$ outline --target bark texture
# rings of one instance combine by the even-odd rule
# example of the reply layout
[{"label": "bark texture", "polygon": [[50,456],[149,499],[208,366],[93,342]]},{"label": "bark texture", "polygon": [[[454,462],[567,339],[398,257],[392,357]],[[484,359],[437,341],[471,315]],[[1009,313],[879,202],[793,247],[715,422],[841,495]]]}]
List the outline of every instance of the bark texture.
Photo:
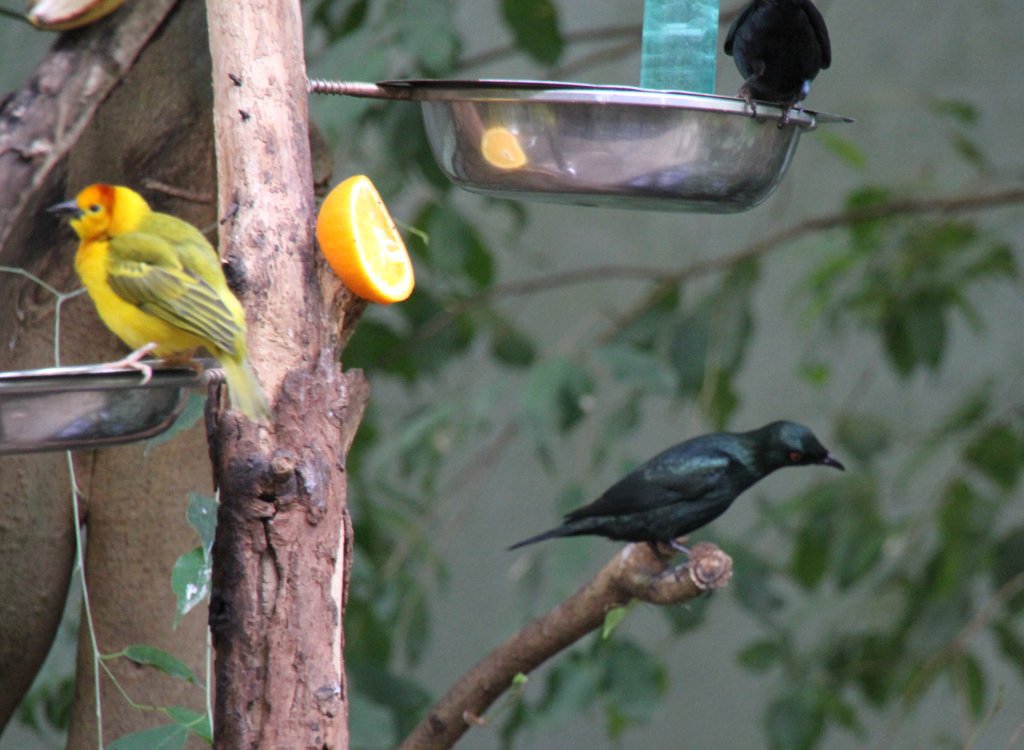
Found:
[{"label": "bark texture", "polygon": [[313,244],[314,203],[300,7],[294,0],[212,0],[207,4],[212,57],[222,256],[228,264],[228,276],[247,309],[251,360],[274,408],[274,425],[258,426],[231,413],[219,414],[208,405],[208,428],[215,473],[221,492],[210,616],[216,652],[215,748],[347,748],[347,698],[342,659],[342,620],[351,556],[351,527],[345,505],[345,456],[366,403],[367,388],[360,372],[342,373],[339,361],[340,344],[363,308],[326,269]]}]

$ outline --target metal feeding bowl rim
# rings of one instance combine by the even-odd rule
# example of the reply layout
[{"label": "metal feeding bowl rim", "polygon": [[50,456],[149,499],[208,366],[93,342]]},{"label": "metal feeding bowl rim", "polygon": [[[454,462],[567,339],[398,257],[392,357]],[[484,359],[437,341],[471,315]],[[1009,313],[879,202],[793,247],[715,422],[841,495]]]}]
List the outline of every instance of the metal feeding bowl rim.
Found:
[{"label": "metal feeding bowl rim", "polygon": [[[204,385],[204,376],[195,370],[185,367],[160,368],[161,360],[147,360],[143,363],[153,367],[152,378],[143,385],[141,372],[123,367],[111,367],[100,365],[89,365],[54,367],[26,370],[0,372],[0,394],[40,394],[67,391],[136,389],[140,388],[199,387]],[[216,367],[216,362],[210,358],[196,361],[204,367]]]},{"label": "metal feeding bowl rim", "polygon": [[[377,84],[387,98],[404,99],[415,101],[515,101],[547,103],[609,104],[645,107],[663,107],[712,112],[751,117],[751,108],[743,98],[682,91],[658,90],[620,85],[600,85],[570,82],[502,79],[449,80],[439,79],[386,80]],[[789,123],[806,130],[812,130],[822,123],[852,123],[854,118],[795,107],[789,113]],[[769,103],[756,102],[757,119],[782,119],[788,109]]]},{"label": "metal feeding bowl rim", "polygon": [[[87,365],[0,372],[0,455],[78,449],[90,449],[122,444],[155,437],[171,427],[185,406],[185,390],[205,385],[214,374],[209,370],[204,374],[182,367],[153,369],[151,380],[142,384],[143,373],[109,365]],[[150,360],[147,364],[158,367],[160,361]]]}]

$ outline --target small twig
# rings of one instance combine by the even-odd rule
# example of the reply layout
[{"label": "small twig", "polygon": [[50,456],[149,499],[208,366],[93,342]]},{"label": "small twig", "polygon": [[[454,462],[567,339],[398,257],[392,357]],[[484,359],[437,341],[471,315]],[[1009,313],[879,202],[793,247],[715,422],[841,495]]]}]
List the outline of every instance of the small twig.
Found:
[{"label": "small twig", "polygon": [[646,544],[628,544],[602,570],[571,597],[529,624],[496,648],[456,682],[449,691],[401,744],[398,750],[444,750],[452,746],[469,727],[465,717],[481,717],[493,702],[512,685],[517,675],[531,672],[552,656],[601,626],[608,612],[636,600],[657,604],[677,604],[696,598],[706,589],[723,585],[731,577],[732,559],[712,543],[702,542],[692,548],[687,575],[680,575],[669,559],[660,557]]},{"label": "small twig", "polygon": [[215,196],[209,193],[201,193],[170,185],[154,179],[146,179],[143,182],[143,186],[148,189],[187,201],[201,204],[212,205],[215,201]]},{"label": "small twig", "polygon": [[621,59],[629,57],[640,52],[641,45],[639,39],[632,39],[621,43],[607,46],[584,55],[572,62],[554,68],[548,73],[552,78],[558,80],[569,80],[574,75],[597,65],[603,65]]}]

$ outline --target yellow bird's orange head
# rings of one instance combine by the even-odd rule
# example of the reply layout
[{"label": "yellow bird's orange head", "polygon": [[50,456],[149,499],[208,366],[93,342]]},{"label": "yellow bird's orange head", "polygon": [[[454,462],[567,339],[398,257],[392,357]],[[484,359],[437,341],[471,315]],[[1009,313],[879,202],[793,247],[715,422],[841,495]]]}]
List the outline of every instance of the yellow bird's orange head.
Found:
[{"label": "yellow bird's orange head", "polygon": [[150,208],[143,197],[127,187],[104,184],[93,184],[80,191],[75,199],[51,206],[47,210],[52,213],[68,217],[70,225],[83,242],[105,239],[134,231],[144,217],[150,213]]}]

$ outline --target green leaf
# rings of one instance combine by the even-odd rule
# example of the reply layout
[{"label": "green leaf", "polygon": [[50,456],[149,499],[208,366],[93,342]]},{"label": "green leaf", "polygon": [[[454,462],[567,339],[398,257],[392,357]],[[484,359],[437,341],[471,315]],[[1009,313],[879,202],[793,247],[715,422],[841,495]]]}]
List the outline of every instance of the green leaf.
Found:
[{"label": "green leaf", "polygon": [[1001,652],[1012,665],[1017,669],[1020,676],[1024,679],[1024,643],[1016,631],[1010,618],[996,620],[992,625],[992,629]]},{"label": "green leaf", "polygon": [[[998,589],[1008,584],[1024,574],[1024,526],[1017,526],[1011,530],[996,543],[992,571],[993,587]],[[1024,609],[1024,593],[1019,592],[1007,601],[1006,605],[1010,612],[1019,613]]]},{"label": "green leaf", "polygon": [[527,367],[533,364],[536,357],[536,351],[533,341],[520,330],[510,324],[503,323],[494,327],[492,335],[491,346],[491,353],[497,361],[512,367]]},{"label": "green leaf", "polygon": [[186,518],[189,524],[199,536],[202,547],[208,555],[211,551],[214,541],[217,522],[218,503],[212,498],[198,493],[188,492],[189,504],[186,514]]},{"label": "green leaf", "polygon": [[612,341],[630,345],[641,351],[654,351],[660,342],[674,331],[678,311],[683,298],[678,285],[661,286],[649,301],[650,303],[641,315],[618,331]]},{"label": "green leaf", "polygon": [[647,721],[667,689],[667,676],[665,667],[641,647],[629,640],[618,639],[611,641],[603,641],[602,652],[610,649],[610,653],[599,653],[598,657],[604,666],[603,690],[611,707],[619,730],[628,723]]},{"label": "green leaf", "polygon": [[742,649],[737,656],[739,663],[749,670],[756,672],[764,672],[768,670],[778,662],[781,656],[781,650],[778,642],[765,639],[752,642]]},{"label": "green leaf", "polygon": [[432,203],[425,206],[414,222],[430,236],[430,245],[426,245],[417,237],[410,242],[410,248],[418,249],[420,254],[429,261],[431,268],[443,275],[446,280],[468,282],[468,288],[474,290],[486,287],[493,282],[494,274],[493,258],[479,231],[454,208],[446,203]]},{"label": "green leaf", "polygon": [[559,725],[578,716],[593,704],[599,692],[605,669],[597,660],[576,655],[575,657],[563,660],[554,666],[548,675],[543,698],[534,710],[534,719],[538,727]]},{"label": "green leaf", "polygon": [[975,125],[979,119],[978,110],[974,105],[966,101],[949,99],[936,99],[931,102],[930,107],[931,111],[939,115],[951,118],[964,125]]},{"label": "green leaf", "polygon": [[179,658],[158,648],[144,645],[133,645],[124,649],[119,655],[124,657],[138,664],[152,667],[170,676],[199,685],[199,681],[190,668]]},{"label": "green leaf", "polygon": [[553,427],[559,432],[566,432],[579,423],[587,411],[587,400],[592,397],[594,385],[587,371],[580,366],[566,359],[559,358],[545,362],[533,369],[525,388],[523,408],[526,415],[534,425],[547,429]]},{"label": "green leaf", "polygon": [[189,393],[181,412],[170,427],[162,433],[150,439],[146,444],[144,455],[148,456],[151,450],[168,441],[177,435],[194,427],[204,415],[207,396],[205,390],[201,393],[193,391]]},{"label": "green leaf", "polygon": [[601,635],[601,639],[607,639],[623,619],[628,611],[628,607],[617,607],[610,610],[606,613],[602,628]]},{"label": "green leaf", "polygon": [[987,158],[984,151],[976,140],[969,138],[963,133],[958,131],[951,134],[950,138],[954,149],[960,157],[969,164],[978,169],[986,169],[988,166]]},{"label": "green leaf", "polygon": [[972,441],[964,450],[964,457],[967,462],[1005,490],[1012,490],[1017,483],[1024,458],[1024,440],[1006,424],[996,424]]},{"label": "green leaf", "polygon": [[697,394],[703,385],[707,367],[708,354],[711,343],[711,311],[705,307],[681,319],[671,339],[669,354],[669,360],[677,374],[679,391],[684,394]]},{"label": "green leaf", "polygon": [[175,626],[189,612],[204,600],[210,591],[210,583],[212,572],[211,562],[208,554],[201,547],[197,547],[177,559],[171,573],[171,588],[177,598]]},{"label": "green leaf", "polygon": [[837,588],[841,591],[850,587],[870,571],[882,558],[882,551],[887,535],[886,525],[878,509],[877,502],[878,489],[871,480],[851,478],[839,486],[834,497],[835,514],[833,518],[834,542],[829,554]]},{"label": "green leaf", "polygon": [[816,137],[814,140],[853,169],[863,170],[867,164],[867,154],[850,139],[834,132],[823,130],[816,134],[823,137]]},{"label": "green leaf", "polygon": [[444,74],[451,70],[457,57],[459,46],[454,32],[453,5],[449,0],[417,0],[413,3],[402,3],[401,10],[393,14],[398,34],[395,47],[401,49],[403,53],[413,55],[419,63],[432,77]]},{"label": "green leaf", "polygon": [[[883,242],[882,230],[886,223],[886,219],[864,219],[850,224],[849,228],[851,241],[854,250],[866,253],[875,251]],[[849,193],[846,202],[846,209],[851,212],[866,210],[889,203],[895,197],[889,188],[878,186],[867,186]]]},{"label": "green leaf", "polygon": [[809,684],[789,690],[770,704],[764,720],[770,746],[782,750],[809,750],[816,745],[824,729],[824,710],[815,687]]},{"label": "green leaf", "polygon": [[793,549],[790,567],[794,580],[806,589],[814,589],[822,580],[828,569],[830,553],[834,540],[834,523],[835,511],[832,504],[820,503],[807,515],[797,533]]},{"label": "green leaf", "polygon": [[160,710],[179,725],[208,742],[212,743],[212,728],[210,718],[205,712],[201,713],[184,707],[170,706]]},{"label": "green leaf", "polygon": [[706,619],[711,601],[711,597],[703,597],[681,605],[660,607],[657,609],[669,622],[675,635],[679,635],[689,632],[702,626]]},{"label": "green leaf", "polygon": [[409,605],[411,613],[406,617],[408,624],[405,630],[405,653],[411,665],[415,665],[419,662],[429,645],[430,631],[430,613],[423,589],[417,589],[413,592]]},{"label": "green leaf", "polygon": [[398,745],[400,738],[396,727],[391,719],[391,712],[385,707],[371,700],[353,685],[349,693],[349,727],[351,748],[362,750],[391,750]]},{"label": "green leaf", "polygon": [[898,374],[908,376],[918,365],[926,365],[935,370],[945,350],[946,336],[946,325],[944,309],[939,301],[932,297],[920,296],[905,302],[901,302],[890,307],[883,321],[883,338],[887,353]]},{"label": "green leaf", "polygon": [[744,608],[757,615],[762,616],[778,610],[785,604],[785,600],[772,585],[770,563],[742,543],[722,543],[723,548],[728,549],[733,559],[735,574],[728,587],[734,594],[737,600]]},{"label": "green leaf", "polygon": [[823,387],[828,383],[831,377],[831,370],[829,366],[822,362],[806,362],[801,364],[799,371],[801,378],[809,384],[815,387]]},{"label": "green leaf", "polygon": [[648,393],[671,393],[675,386],[675,378],[673,373],[666,365],[663,359],[649,350],[639,349],[628,344],[615,342],[600,347],[597,351],[598,356],[611,372],[613,377],[620,382],[641,387]]},{"label": "green leaf", "polygon": [[563,49],[563,41],[559,28],[559,21],[556,7],[548,0],[502,0],[503,17],[507,25],[512,32],[518,46],[541,63],[552,64],[558,61]]},{"label": "green leaf", "polygon": [[984,716],[986,687],[984,673],[978,661],[969,653],[963,653],[957,657],[953,665],[955,677],[958,688],[964,692],[972,715],[975,720],[979,720]]},{"label": "green leaf", "polygon": [[845,412],[837,419],[834,428],[835,437],[844,454],[850,454],[863,463],[869,463],[876,455],[886,452],[891,444],[889,423],[879,416],[873,414]]},{"label": "green leaf", "polygon": [[951,432],[957,432],[973,427],[976,423],[987,415],[991,406],[991,400],[992,390],[991,383],[985,382],[982,387],[968,394],[943,421],[938,430],[939,434],[943,434]]},{"label": "green leaf", "polygon": [[188,730],[178,724],[170,724],[133,733],[121,737],[107,745],[107,750],[181,750],[185,745],[189,736]]}]

